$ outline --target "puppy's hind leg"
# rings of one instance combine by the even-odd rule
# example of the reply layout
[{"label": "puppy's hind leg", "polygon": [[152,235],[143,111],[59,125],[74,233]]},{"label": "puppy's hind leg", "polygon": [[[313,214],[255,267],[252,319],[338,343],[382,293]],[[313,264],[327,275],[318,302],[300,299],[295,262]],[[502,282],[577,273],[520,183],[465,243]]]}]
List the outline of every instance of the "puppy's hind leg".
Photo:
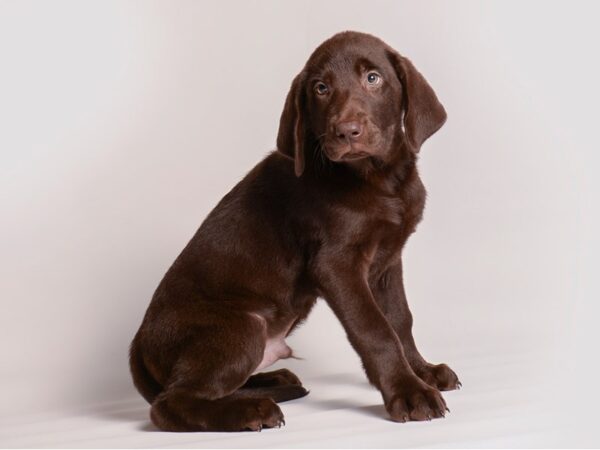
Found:
[{"label": "puppy's hind leg", "polygon": [[[264,331],[256,321],[248,320],[243,323],[231,323],[232,327],[224,326],[198,326],[193,329],[185,347],[178,356],[164,389],[153,401],[151,409],[151,419],[158,428],[167,431],[236,431],[251,430],[258,431],[265,427],[276,427],[283,424],[283,413],[272,399],[255,391],[253,395],[238,389],[242,386],[261,361],[265,347]],[[238,333],[231,330],[244,330]]]},{"label": "puppy's hind leg", "polygon": [[170,388],[158,396],[152,406],[151,413],[151,419],[156,426],[165,431],[185,432],[198,431],[259,431],[263,428],[279,427],[284,424],[284,418],[280,409],[272,399],[267,397],[249,397],[239,392],[235,392],[219,399],[208,400],[201,397],[201,391],[191,388]]}]

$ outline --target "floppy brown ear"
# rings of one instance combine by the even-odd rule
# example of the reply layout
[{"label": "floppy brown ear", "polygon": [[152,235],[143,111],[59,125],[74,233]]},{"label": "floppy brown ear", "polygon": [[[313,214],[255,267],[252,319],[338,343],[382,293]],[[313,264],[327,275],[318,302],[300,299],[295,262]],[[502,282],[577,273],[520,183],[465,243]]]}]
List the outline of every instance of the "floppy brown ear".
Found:
[{"label": "floppy brown ear", "polygon": [[411,61],[391,50],[390,57],[404,90],[404,117],[403,121],[406,138],[413,151],[419,152],[421,145],[445,123],[447,116],[444,108],[431,87],[422,75],[414,66]]},{"label": "floppy brown ear", "polygon": [[287,95],[283,111],[281,115],[277,140],[277,147],[278,151],[294,160],[295,174],[299,177],[303,173],[305,166],[305,154],[304,150],[305,142],[305,136],[303,112],[303,106],[304,100],[303,89],[304,77],[301,72],[293,81],[290,90]]}]

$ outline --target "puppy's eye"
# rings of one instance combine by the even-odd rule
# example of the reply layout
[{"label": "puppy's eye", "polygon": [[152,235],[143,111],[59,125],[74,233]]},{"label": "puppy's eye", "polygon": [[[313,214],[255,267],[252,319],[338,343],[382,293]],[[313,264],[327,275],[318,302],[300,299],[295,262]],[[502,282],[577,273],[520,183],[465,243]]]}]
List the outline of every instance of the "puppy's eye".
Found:
[{"label": "puppy's eye", "polygon": [[367,83],[370,85],[376,85],[380,84],[382,79],[380,75],[376,72],[369,72],[366,77]]},{"label": "puppy's eye", "polygon": [[320,95],[324,95],[328,93],[329,91],[329,89],[327,85],[322,82],[317,82],[314,87],[316,94]]}]

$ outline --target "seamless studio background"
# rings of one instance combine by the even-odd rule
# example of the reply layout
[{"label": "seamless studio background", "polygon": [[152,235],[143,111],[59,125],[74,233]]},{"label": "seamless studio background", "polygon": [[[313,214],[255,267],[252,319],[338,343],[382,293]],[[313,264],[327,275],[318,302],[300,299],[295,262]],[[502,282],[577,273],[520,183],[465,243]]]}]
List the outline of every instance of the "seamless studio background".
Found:
[{"label": "seamless studio background", "polygon": [[[458,372],[465,389],[446,395],[452,414],[426,426],[384,422],[382,412],[358,417],[366,427],[385,427],[377,441],[369,441],[365,429],[309,441],[327,446],[375,443],[381,446],[418,445],[599,445],[591,427],[598,417],[596,385],[599,299],[597,268],[600,188],[598,122],[600,64],[598,58],[597,2],[357,1],[101,1],[4,1],[0,1],[0,120],[1,284],[0,445],[69,443],[68,425],[58,439],[44,421],[75,411],[79,418],[95,411],[77,443],[88,446],[93,426],[125,426],[124,439],[99,441],[106,445],[136,444],[134,435],[152,434],[153,443],[175,444],[147,431],[146,407],[129,381],[127,349],[159,280],[210,210],[274,145],[279,117],[290,82],[317,45],[336,32],[348,29],[374,33],[411,59],[432,85],[449,113],[448,123],[421,149],[420,170],[429,194],[425,217],[404,253],[407,291],[415,319],[415,336],[424,356],[435,362],[447,362]],[[324,302],[320,302],[307,323],[288,341],[302,359],[276,365],[294,369],[312,390],[302,407],[321,401],[321,414],[344,410],[350,418],[358,407],[348,385],[364,382],[361,367],[341,328]],[[102,416],[112,403],[126,401],[136,413]],[[297,405],[284,406],[289,428],[293,426]],[[309,434],[296,419],[297,445]],[[269,441],[250,441],[246,437],[235,445],[266,445]],[[367,404],[378,404],[378,393],[369,391]],[[327,389],[334,389],[330,400],[319,400]]]}]

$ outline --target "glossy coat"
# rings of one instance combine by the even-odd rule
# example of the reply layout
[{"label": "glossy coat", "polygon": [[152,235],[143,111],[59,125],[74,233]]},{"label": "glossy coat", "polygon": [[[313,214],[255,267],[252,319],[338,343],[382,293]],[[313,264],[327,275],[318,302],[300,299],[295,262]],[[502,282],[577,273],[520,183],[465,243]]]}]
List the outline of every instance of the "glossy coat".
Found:
[{"label": "glossy coat", "polygon": [[403,286],[401,253],[404,244],[422,217],[426,193],[417,171],[417,156],[422,143],[443,125],[447,115],[430,86],[410,62],[374,36],[347,31],[336,35],[317,48],[292,84],[281,118],[276,148],[219,202],[162,279],[131,346],[130,361],[135,386],[152,405],[151,419],[160,429],[175,431],[223,431],[254,430],[282,425],[284,418],[276,402],[301,397],[307,393],[296,376],[287,370],[252,375],[257,368],[278,356],[291,356],[281,348],[283,338],[306,319],[318,296],[324,298],[340,320],[354,349],[360,354],[369,381],[381,391],[386,408],[394,421],[421,420],[445,416],[446,404],[439,390],[456,388],[461,384],[449,366],[428,364],[417,351],[412,334],[412,321]]}]

